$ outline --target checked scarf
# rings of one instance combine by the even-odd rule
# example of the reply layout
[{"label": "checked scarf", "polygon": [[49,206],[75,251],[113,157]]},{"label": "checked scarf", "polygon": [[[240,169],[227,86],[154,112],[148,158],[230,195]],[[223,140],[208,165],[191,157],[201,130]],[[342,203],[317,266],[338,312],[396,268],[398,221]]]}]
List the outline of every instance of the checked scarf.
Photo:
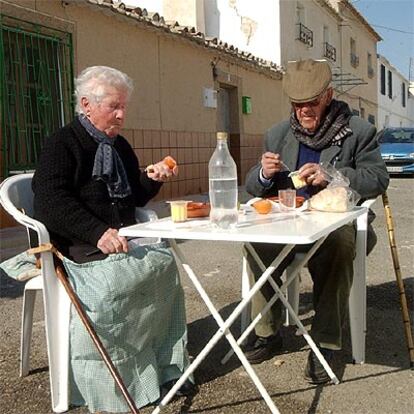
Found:
[{"label": "checked scarf", "polygon": [[110,138],[103,132],[97,129],[89,120],[85,115],[79,115],[78,118],[81,124],[98,144],[98,147],[95,156],[92,176],[94,180],[101,180],[106,183],[109,195],[112,198],[124,198],[131,194],[131,190],[122,160],[114,147],[115,138]]},{"label": "checked scarf", "polygon": [[342,143],[345,138],[352,134],[352,130],[349,126],[349,121],[352,116],[352,113],[349,107],[345,102],[334,100],[332,100],[331,104],[327,107],[325,116],[321,124],[317,130],[313,132],[308,131],[307,129],[303,128],[297,119],[294,110],[292,111],[290,119],[290,125],[293,133],[298,141],[311,148],[317,150],[321,150],[329,146],[342,146]]}]

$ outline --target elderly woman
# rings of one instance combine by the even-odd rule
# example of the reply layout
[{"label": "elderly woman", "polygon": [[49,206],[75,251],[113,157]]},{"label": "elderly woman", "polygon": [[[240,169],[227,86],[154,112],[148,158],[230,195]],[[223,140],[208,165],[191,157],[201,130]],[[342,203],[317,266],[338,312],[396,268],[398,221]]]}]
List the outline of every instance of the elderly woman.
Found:
[{"label": "elderly woman", "polygon": [[[143,206],[157,194],[163,182],[177,173],[176,168],[172,170],[162,161],[154,164],[150,172],[141,172],[136,155],[126,140],[119,133],[124,123],[128,101],[132,90],[132,80],[125,74],[110,67],[96,66],[85,69],[76,80],[77,117],[45,141],[33,181],[35,217],[46,225],[54,243],[67,258],[64,263],[72,284],[138,407],[155,402],[174,382],[188,365],[186,350],[186,326],[183,296],[174,259],[167,247],[158,245],[142,246],[129,246],[127,240],[118,233],[118,228],[135,223],[135,206]],[[76,405],[88,405],[90,411],[121,412],[129,409],[74,311],[71,318],[70,341],[71,402]],[[191,383],[186,383],[182,392],[192,391]]]}]

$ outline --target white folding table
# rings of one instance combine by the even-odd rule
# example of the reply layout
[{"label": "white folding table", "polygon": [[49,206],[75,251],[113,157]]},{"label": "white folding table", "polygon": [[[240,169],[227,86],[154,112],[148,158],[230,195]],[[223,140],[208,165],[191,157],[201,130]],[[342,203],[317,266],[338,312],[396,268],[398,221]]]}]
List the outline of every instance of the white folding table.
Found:
[{"label": "white folding table", "polygon": [[[120,229],[120,235],[128,237],[152,237],[168,239],[176,256],[204,301],[219,327],[216,332],[153,412],[158,413],[171,399],[177,391],[194,371],[220,339],[225,336],[234,352],[239,359],[272,413],[280,413],[249,363],[239,345],[253,328],[263,313],[265,313],[276,300],[280,299],[288,311],[290,316],[295,322],[311,348],[314,351],[334,383],[339,382],[312,339],[305,329],[283,293],[290,281],[289,279],[280,287],[269,277],[287,255],[296,245],[315,243],[292,273],[292,278],[309,259],[329,234],[338,228],[355,220],[368,212],[365,207],[355,207],[352,211],[341,213],[329,213],[312,211],[280,213],[280,212],[262,215],[252,212],[239,216],[239,223],[235,229],[225,230],[214,228],[207,219],[196,219],[181,223],[172,223],[170,217],[154,221],[134,225]],[[228,318],[224,321],[210,299],[177,243],[177,239],[208,241],[230,241],[247,243],[247,248],[251,248],[250,243],[255,242],[279,244],[285,245],[281,252],[266,269],[259,258],[255,255],[256,260],[263,271],[262,275],[244,296]],[[263,285],[268,279],[275,291],[275,295],[258,316],[242,334],[238,341],[234,338],[229,329],[236,319],[250,302],[252,297]]]}]

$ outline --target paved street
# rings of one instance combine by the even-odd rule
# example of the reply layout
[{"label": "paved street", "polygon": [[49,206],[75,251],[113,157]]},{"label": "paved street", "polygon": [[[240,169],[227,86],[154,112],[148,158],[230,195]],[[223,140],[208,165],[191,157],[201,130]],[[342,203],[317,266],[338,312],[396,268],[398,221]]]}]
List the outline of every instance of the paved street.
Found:
[{"label": "paved street", "polygon": [[[375,223],[378,239],[378,245],[368,259],[368,284],[367,347],[366,364],[352,365],[348,326],[345,327],[345,349],[335,360],[333,368],[341,381],[340,385],[312,386],[303,381],[302,373],[309,350],[305,342],[291,327],[283,332],[286,352],[254,368],[282,414],[325,413],[353,414],[358,413],[388,414],[393,413],[414,413],[413,391],[414,387],[414,371],[410,370],[394,273],[388,241],[383,206],[380,198],[373,207],[377,215]],[[37,303],[31,358],[32,371],[28,377],[21,379],[18,374],[20,319],[23,285],[3,277],[1,284],[0,396],[0,412],[9,414],[50,413],[49,381],[41,302]],[[267,413],[268,409],[235,357],[225,366],[220,366],[219,361],[229,347],[222,340],[196,373],[196,379],[201,389],[193,400],[179,399],[165,409],[165,413]],[[201,278],[203,284],[222,315],[228,315],[235,306],[240,296],[241,247],[230,243],[183,242],[181,246],[193,259],[192,265]],[[393,178],[388,191],[394,220],[399,257],[412,317],[413,315],[414,265],[414,219],[413,214],[414,180],[409,178]],[[186,295],[189,330],[189,351],[193,356],[197,353],[216,329],[215,323],[187,278],[182,276]],[[311,302],[311,284],[309,275],[303,274],[301,288],[301,318],[308,327],[312,315]],[[74,414],[88,413],[84,407],[71,410]],[[151,409],[143,409],[143,413],[149,413]],[[4,238],[12,235],[3,233]]]}]

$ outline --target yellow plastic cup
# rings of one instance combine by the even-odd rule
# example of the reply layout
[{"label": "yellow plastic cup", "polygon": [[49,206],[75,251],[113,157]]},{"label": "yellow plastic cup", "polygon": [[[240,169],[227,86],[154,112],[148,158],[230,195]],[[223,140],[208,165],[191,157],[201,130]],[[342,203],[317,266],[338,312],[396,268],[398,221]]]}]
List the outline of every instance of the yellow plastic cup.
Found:
[{"label": "yellow plastic cup", "polygon": [[187,205],[190,201],[182,200],[177,200],[175,201],[169,201],[170,206],[171,210],[171,218],[173,222],[177,223],[181,222],[185,222],[187,219]]}]

